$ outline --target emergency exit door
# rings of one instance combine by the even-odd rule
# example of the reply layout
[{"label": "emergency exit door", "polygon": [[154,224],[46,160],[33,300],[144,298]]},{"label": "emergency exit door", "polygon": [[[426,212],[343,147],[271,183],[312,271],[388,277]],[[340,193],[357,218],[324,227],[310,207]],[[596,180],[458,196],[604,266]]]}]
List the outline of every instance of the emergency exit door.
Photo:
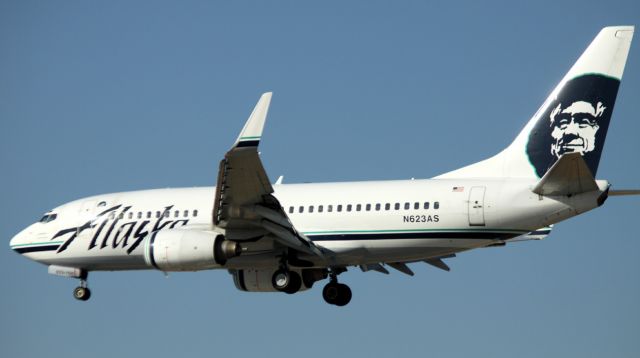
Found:
[{"label": "emergency exit door", "polygon": [[468,204],[468,208],[469,226],[485,226],[484,213],[484,205],[485,187],[472,187],[470,191]]}]

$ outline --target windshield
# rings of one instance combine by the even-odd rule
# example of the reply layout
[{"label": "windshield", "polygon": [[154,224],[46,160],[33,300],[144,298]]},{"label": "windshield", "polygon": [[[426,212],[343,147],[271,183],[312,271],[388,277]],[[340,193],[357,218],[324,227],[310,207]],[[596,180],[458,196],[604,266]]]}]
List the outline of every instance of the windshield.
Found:
[{"label": "windshield", "polygon": [[57,214],[53,213],[49,213],[44,215],[39,222],[42,223],[47,223],[52,221],[56,219],[57,218]]}]

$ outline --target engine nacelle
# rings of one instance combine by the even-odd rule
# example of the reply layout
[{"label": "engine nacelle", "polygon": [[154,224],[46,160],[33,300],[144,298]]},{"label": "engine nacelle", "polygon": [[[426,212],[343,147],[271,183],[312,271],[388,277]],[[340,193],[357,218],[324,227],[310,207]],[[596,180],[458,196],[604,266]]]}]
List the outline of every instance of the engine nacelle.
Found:
[{"label": "engine nacelle", "polygon": [[[274,274],[277,269],[238,269],[228,271],[232,274],[235,286],[239,290],[249,292],[280,292],[273,287],[272,280]],[[302,284],[299,291],[302,291],[310,289],[316,281],[324,279],[327,277],[327,271],[324,269],[299,269],[301,270],[292,269],[291,271],[296,273],[301,276]]]},{"label": "engine nacelle", "polygon": [[144,256],[146,264],[162,271],[195,271],[222,267],[229,258],[239,255],[241,249],[239,244],[225,239],[223,235],[217,233],[176,229],[155,231],[151,236],[145,239]]}]

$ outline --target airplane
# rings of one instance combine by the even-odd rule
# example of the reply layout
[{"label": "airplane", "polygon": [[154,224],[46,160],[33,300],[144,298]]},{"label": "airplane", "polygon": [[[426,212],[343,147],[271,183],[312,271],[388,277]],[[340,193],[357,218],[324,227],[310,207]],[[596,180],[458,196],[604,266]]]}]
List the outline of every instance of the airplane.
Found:
[{"label": "airplane", "polygon": [[264,168],[258,150],[272,95],[268,92],[262,95],[236,140],[220,162],[216,187],[146,190],[98,195],[69,202],[46,212],[39,221],[27,227],[10,240],[10,249],[32,260],[47,265],[50,274],[79,279],[80,283],[72,293],[77,300],[86,301],[92,295],[87,283],[89,272],[127,270],[191,271],[223,269],[230,271],[236,288],[250,292],[282,292],[290,294],[310,289],[317,281],[329,279],[321,293],[328,304],[343,306],[351,302],[352,290],[337,277],[349,268],[389,273],[388,267],[413,276],[409,263],[424,262],[440,269],[450,270],[444,260],[468,250],[528,240],[540,240],[549,235],[554,224],[602,206],[609,196],[638,195],[640,190],[613,190],[608,181],[595,179],[608,127],[634,31],[634,26],[604,27],[509,146],[493,157],[429,179],[324,183],[284,184],[281,177],[273,185]]}]

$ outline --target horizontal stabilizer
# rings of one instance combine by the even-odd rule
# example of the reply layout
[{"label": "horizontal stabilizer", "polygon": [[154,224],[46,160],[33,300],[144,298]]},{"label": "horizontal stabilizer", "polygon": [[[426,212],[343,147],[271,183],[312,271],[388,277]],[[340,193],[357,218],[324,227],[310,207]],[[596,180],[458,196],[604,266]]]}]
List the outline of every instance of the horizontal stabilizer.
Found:
[{"label": "horizontal stabilizer", "polygon": [[583,158],[579,152],[563,154],[558,160],[546,173],[533,189],[532,192],[542,195],[549,195],[553,196],[566,195],[573,195],[598,190],[597,184],[591,172]]},{"label": "horizontal stabilizer", "polygon": [[530,232],[528,233],[508,240],[509,243],[514,242],[526,241],[535,240],[541,240],[545,238],[550,234],[552,229],[553,229],[553,225],[550,225]]},{"label": "horizontal stabilizer", "polygon": [[623,196],[636,195],[640,195],[640,190],[609,190],[608,195],[611,196]]}]

